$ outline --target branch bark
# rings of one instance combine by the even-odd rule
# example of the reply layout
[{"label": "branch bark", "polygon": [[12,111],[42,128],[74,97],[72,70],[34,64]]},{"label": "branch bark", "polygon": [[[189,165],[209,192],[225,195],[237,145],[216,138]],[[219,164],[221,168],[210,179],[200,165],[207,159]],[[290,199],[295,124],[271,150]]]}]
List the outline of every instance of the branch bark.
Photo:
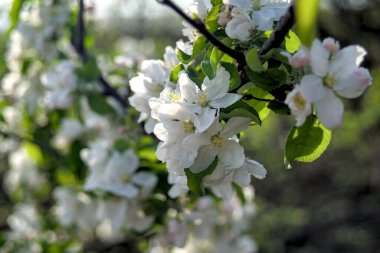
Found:
[{"label": "branch bark", "polygon": [[264,44],[260,51],[260,54],[263,55],[267,53],[272,49],[274,48],[278,48],[285,39],[286,36],[293,26],[295,22],[295,16],[294,5],[291,5],[286,13],[280,20],[277,25],[275,29],[272,33],[270,37]]},{"label": "branch bark", "polygon": [[[84,44],[86,31],[84,21],[85,8],[84,4],[84,0],[78,0],[79,5],[79,9],[77,18],[76,37],[73,37],[72,43],[76,51],[85,64],[88,60],[88,55]],[[117,101],[118,101],[123,108],[127,108],[128,104],[127,100],[120,95],[116,89],[112,87],[104,77],[100,75],[98,79],[99,84],[102,86],[103,90],[102,95],[113,97]]]},{"label": "branch bark", "polygon": [[190,17],[182,10],[175,4],[170,0],[156,0],[160,3],[169,7],[174,11],[186,21],[199,31],[202,34],[215,46],[223,52],[227,54],[233,58],[240,64],[245,66],[246,62],[244,54],[241,53],[229,47],[224,44],[219,40],[211,33],[209,32],[204,24],[204,23],[199,20],[194,19]]}]

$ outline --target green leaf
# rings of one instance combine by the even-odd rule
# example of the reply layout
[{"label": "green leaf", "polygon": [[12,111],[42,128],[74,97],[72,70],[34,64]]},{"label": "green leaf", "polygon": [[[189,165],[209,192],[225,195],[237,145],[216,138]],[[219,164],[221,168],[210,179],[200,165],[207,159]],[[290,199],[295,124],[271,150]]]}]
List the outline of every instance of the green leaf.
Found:
[{"label": "green leaf", "polygon": [[304,162],[313,162],[322,155],[327,148],[330,142],[332,134],[331,130],[324,127],[318,120],[316,116],[312,115],[313,116],[308,117],[306,121],[302,126],[298,127],[293,127],[288,136],[287,141],[285,147],[285,156],[284,161],[287,168],[291,168],[291,163],[295,161]]},{"label": "green leaf", "polygon": [[13,2],[9,15],[11,23],[10,27],[8,31],[8,33],[14,29],[17,25],[19,20],[20,12],[22,8],[23,4],[26,1],[24,0],[13,0]]},{"label": "green leaf", "polygon": [[319,0],[297,0],[295,6],[296,19],[297,23],[296,25],[298,34],[303,44],[310,47],[315,36],[319,7]]},{"label": "green leaf", "polygon": [[201,63],[201,66],[202,70],[207,76],[209,79],[213,79],[215,77],[215,73],[211,62],[209,58],[207,59],[208,58],[204,59]]},{"label": "green leaf", "polygon": [[202,35],[198,37],[194,43],[193,47],[193,51],[192,56],[193,59],[199,55],[205,47],[207,43],[207,40],[205,36]]},{"label": "green leaf", "polygon": [[211,0],[211,4],[214,6],[221,4],[223,4],[223,0]]},{"label": "green leaf", "polygon": [[246,54],[245,56],[247,64],[250,69],[255,72],[260,72],[265,71],[265,68],[263,66],[259,56],[258,50],[255,46],[255,48],[251,48]]},{"label": "green leaf", "polygon": [[[252,99],[248,101],[246,101],[247,104],[257,111],[261,120],[264,121],[269,115],[271,110],[268,107],[269,102],[254,100],[256,99]],[[245,94],[249,94],[258,98],[265,99],[274,99],[274,97],[268,92],[256,87],[252,88],[250,88],[242,93]]]},{"label": "green leaf", "polygon": [[100,75],[101,74],[96,62],[96,59],[93,57],[91,57],[82,68],[77,69],[76,73],[77,73],[80,78],[87,82],[93,82],[99,79]]},{"label": "green leaf", "polygon": [[[271,69],[267,71],[263,72],[254,72],[250,70],[247,69],[246,74],[247,72],[248,77],[253,84],[260,88],[264,90],[269,91],[273,90],[277,88],[281,85],[281,80],[284,73],[280,74],[281,70],[277,69]],[[285,77],[286,79],[286,75],[285,73]]]},{"label": "green leaf", "polygon": [[179,75],[180,72],[186,69],[184,67],[182,64],[178,64],[177,66],[172,69],[170,76],[170,81],[174,83],[177,83]]},{"label": "green leaf", "polygon": [[278,114],[289,115],[290,115],[290,110],[288,106],[285,104],[274,100],[270,102],[269,103],[267,107],[274,112]]},{"label": "green leaf", "polygon": [[44,158],[42,150],[36,144],[29,142],[24,142],[23,144],[23,148],[25,149],[28,154],[36,164],[41,165],[44,163]]},{"label": "green leaf", "polygon": [[286,50],[290,53],[294,53],[299,50],[299,49],[301,45],[301,41],[299,37],[298,37],[291,29],[285,39],[285,46]]},{"label": "green leaf", "polygon": [[215,157],[214,161],[204,170],[199,173],[194,173],[189,169],[185,169],[185,171],[187,178],[187,183],[190,190],[192,192],[199,195],[203,195],[205,192],[203,184],[203,181],[206,176],[211,174],[215,169],[218,163],[218,157]]},{"label": "green leaf", "polygon": [[229,72],[230,76],[230,82],[229,91],[233,90],[240,86],[241,85],[241,81],[239,72],[237,68],[234,64],[227,62],[220,62],[221,66],[227,71]]},{"label": "green leaf", "polygon": [[88,95],[88,101],[89,105],[93,111],[101,115],[111,114],[115,114],[115,112],[113,108],[109,105],[104,97],[98,94],[94,93]]},{"label": "green leaf", "polygon": [[262,122],[258,113],[256,110],[243,101],[240,100],[227,108],[222,109],[220,116],[220,118],[225,119],[227,119],[235,117],[246,117],[251,119],[256,123],[260,125],[262,124]]},{"label": "green leaf", "polygon": [[219,28],[218,19],[219,19],[219,15],[218,15],[222,6],[224,5],[220,4],[212,7],[209,11],[207,15],[205,23],[208,30],[213,33],[214,32]]},{"label": "green leaf", "polygon": [[192,56],[187,54],[180,49],[178,48],[176,49],[177,51],[177,56],[180,61],[185,64],[189,64],[192,60]]}]

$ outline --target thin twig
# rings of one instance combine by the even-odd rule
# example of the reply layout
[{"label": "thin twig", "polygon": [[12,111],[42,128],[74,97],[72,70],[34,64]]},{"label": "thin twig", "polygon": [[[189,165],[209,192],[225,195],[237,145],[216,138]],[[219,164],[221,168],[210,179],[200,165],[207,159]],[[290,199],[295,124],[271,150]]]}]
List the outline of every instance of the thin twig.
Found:
[{"label": "thin twig", "polygon": [[220,50],[233,58],[240,64],[245,66],[246,62],[244,54],[241,53],[229,47],[224,44],[219,40],[211,33],[207,30],[206,26],[200,20],[196,20],[190,17],[175,4],[170,0],[157,0],[157,2],[158,2],[165,5],[169,7],[174,11],[186,21],[199,31],[202,34],[215,46]]},{"label": "thin twig", "polygon": [[277,25],[275,29],[272,33],[270,37],[264,44],[260,51],[260,54],[263,55],[267,53],[272,49],[274,48],[278,48],[285,39],[286,36],[293,26],[295,22],[295,18],[294,5],[291,5],[288,9],[286,13],[280,20]]},{"label": "thin twig", "polygon": [[[83,61],[85,64],[88,60],[88,56],[84,43],[86,31],[85,28],[84,19],[84,15],[85,9],[84,2],[83,0],[79,0],[79,9],[77,19],[77,35],[76,39],[73,39],[72,43],[76,51]],[[99,82],[103,89],[103,95],[112,97],[121,104],[123,108],[127,108],[128,106],[127,100],[120,95],[117,90],[110,85],[102,75],[100,75],[98,79]]]},{"label": "thin twig", "polygon": [[24,136],[19,135],[16,133],[0,130],[0,135],[4,136],[5,137],[10,137],[18,141],[23,142],[29,142],[34,144],[44,151],[48,152],[57,157],[62,158],[62,155],[56,150],[50,146],[40,142]]},{"label": "thin twig", "polygon": [[250,94],[245,94],[247,95],[244,95],[242,99],[245,100],[255,100],[264,102],[268,102],[275,101],[271,99],[267,99],[259,98],[255,96]]}]

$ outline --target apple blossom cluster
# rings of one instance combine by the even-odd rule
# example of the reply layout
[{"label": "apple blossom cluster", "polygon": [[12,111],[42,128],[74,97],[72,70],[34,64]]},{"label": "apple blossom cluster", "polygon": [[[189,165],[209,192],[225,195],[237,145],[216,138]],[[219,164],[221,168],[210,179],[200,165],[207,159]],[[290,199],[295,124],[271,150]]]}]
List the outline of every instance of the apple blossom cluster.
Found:
[{"label": "apple blossom cluster", "polygon": [[[257,251],[256,243],[248,236],[242,236],[243,233],[249,229],[249,224],[246,222],[253,217],[255,213],[255,207],[252,202],[248,201],[243,205],[236,195],[229,200],[225,200],[216,205],[211,197],[205,196],[198,199],[193,207],[179,211],[173,210],[169,210],[165,230],[159,235],[153,238],[150,242],[150,246],[149,253],[161,253],[165,252],[178,253],[193,253],[200,252],[219,253],[230,252],[253,253]],[[248,187],[244,191],[245,199],[253,199],[253,189]]]},{"label": "apple blossom cluster", "polygon": [[[189,169],[193,173],[199,173],[207,169],[216,158],[217,165],[213,173],[205,177],[204,185],[210,188],[217,196],[228,198],[232,196],[232,182],[243,186],[249,185],[251,175],[263,179],[267,173],[263,166],[255,161],[246,158],[243,147],[239,143],[236,135],[247,128],[251,122],[250,118],[237,117],[229,119],[224,125],[220,123],[219,115],[220,109],[226,108],[241,99],[241,95],[228,92],[230,80],[230,74],[222,67],[218,68],[214,79],[204,78],[202,86],[198,87],[189,77],[186,72],[179,73],[178,83],[174,85],[169,80],[169,72],[164,68],[165,62],[149,60],[142,62],[142,72],[130,82],[131,88],[135,93],[130,99],[131,104],[140,112],[140,120],[147,120],[145,126],[149,125],[148,131],[153,128],[154,133],[160,141],[156,153],[158,159],[166,164],[169,174],[169,182],[174,185],[169,192],[172,197],[176,197],[188,191],[185,169]],[[147,69],[151,70],[150,74]]]},{"label": "apple blossom cluster", "polygon": [[296,125],[299,126],[303,124],[308,116],[315,112],[321,123],[327,128],[332,130],[339,126],[342,122],[344,109],[343,103],[339,97],[348,98],[355,98],[361,96],[372,83],[372,78],[368,70],[359,66],[363,61],[364,57],[367,53],[365,49],[360,46],[349,46],[341,49],[339,42],[331,38],[327,38],[322,42],[316,38],[310,48],[303,47],[293,55],[289,56],[289,63],[296,68],[311,69],[305,71],[306,75],[303,76],[300,82],[287,96],[285,103],[288,105],[296,119]]},{"label": "apple blossom cluster", "polygon": [[[232,39],[236,39],[243,42],[246,42],[250,40],[254,31],[272,31],[275,23],[283,16],[293,0],[223,0],[224,5],[220,8],[218,16],[218,24],[225,29],[226,35]],[[188,13],[196,16],[203,21],[205,20],[209,11],[212,7],[210,0],[191,0],[187,8]],[[190,41],[194,42],[199,35],[198,32],[185,23],[184,22],[185,28],[183,31],[184,35],[188,37]]]}]

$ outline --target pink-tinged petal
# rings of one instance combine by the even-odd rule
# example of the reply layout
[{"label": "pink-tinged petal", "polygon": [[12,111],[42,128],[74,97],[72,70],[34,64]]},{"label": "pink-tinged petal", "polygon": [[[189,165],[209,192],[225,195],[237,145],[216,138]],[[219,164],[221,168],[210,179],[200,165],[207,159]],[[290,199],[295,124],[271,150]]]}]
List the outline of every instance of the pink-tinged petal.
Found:
[{"label": "pink-tinged petal", "polygon": [[237,94],[229,93],[228,92],[225,96],[219,99],[215,100],[209,102],[209,105],[214,108],[225,108],[235,103],[242,98],[242,96]]},{"label": "pink-tinged petal", "polygon": [[213,146],[209,145],[207,146],[201,147],[199,150],[197,158],[196,158],[194,163],[193,166],[190,167],[190,170],[194,173],[198,173],[208,168],[208,167],[214,160],[217,154],[217,151]]},{"label": "pink-tinged petal", "polygon": [[221,161],[225,164],[226,168],[231,169],[235,169],[239,168],[244,164],[245,158],[244,149],[241,145],[234,141],[230,140],[229,141],[225,141],[222,148],[219,152],[218,156]]},{"label": "pink-tinged petal", "polygon": [[359,46],[350,46],[344,48],[338,52],[334,58],[332,65],[334,65],[334,69],[335,68],[339,69],[344,67],[345,65],[349,65],[353,64],[357,66],[358,66],[363,62],[365,55],[366,57],[367,52],[363,47]]},{"label": "pink-tinged petal", "polygon": [[358,97],[363,94],[366,89],[372,84],[372,78],[368,70],[364,68],[357,68],[353,71],[347,76],[341,80],[339,82],[334,89],[340,96],[348,98],[354,98]]},{"label": "pink-tinged petal", "polygon": [[197,92],[199,89],[194,82],[190,79],[186,73],[182,72],[179,76],[178,83],[181,96],[182,99],[189,103],[198,103],[198,94]]},{"label": "pink-tinged petal", "polygon": [[319,40],[314,40],[313,44],[312,44],[310,57],[312,70],[314,74],[318,75],[318,76],[322,77],[326,76],[329,70],[329,59],[330,55],[329,51],[325,48]]},{"label": "pink-tinged petal", "polygon": [[339,126],[342,122],[343,114],[344,110],[344,106],[341,100],[330,90],[328,90],[324,99],[315,104],[316,106],[317,115],[321,123],[327,128],[328,128],[332,130]]},{"label": "pink-tinged petal", "polygon": [[324,40],[322,43],[325,48],[332,54],[336,54],[340,49],[340,43],[334,39],[330,37],[325,39]]},{"label": "pink-tinged petal", "polygon": [[253,2],[249,0],[223,0],[223,3],[226,4],[238,7],[239,8],[242,10],[248,10],[252,8],[253,6]]},{"label": "pink-tinged petal", "polygon": [[207,101],[210,101],[222,98],[223,97],[227,94],[229,88],[230,78],[230,73],[223,68],[221,67],[217,69],[216,73],[215,78],[211,80],[207,77],[205,78],[203,83],[202,85],[202,89],[207,96]]},{"label": "pink-tinged petal", "polygon": [[251,121],[249,118],[241,117],[235,117],[230,119],[229,119],[225,126],[224,127],[221,133],[223,137],[227,139],[232,137],[237,134],[247,129]]},{"label": "pink-tinged petal", "polygon": [[301,45],[300,49],[293,55],[291,55],[287,53],[283,53],[284,56],[288,57],[289,63],[292,66],[296,68],[302,68],[310,66],[310,61],[311,63],[310,56],[310,50],[307,48]]},{"label": "pink-tinged petal", "polygon": [[233,17],[227,24],[225,29],[226,33],[229,37],[233,39],[237,39],[241,41],[247,41],[250,37],[251,31],[252,31],[254,27],[250,19],[242,15],[238,17]]},{"label": "pink-tinged petal", "polygon": [[312,102],[317,102],[324,98],[326,90],[326,88],[324,87],[322,79],[318,76],[314,75],[307,75],[302,78],[300,85],[300,88],[303,95],[306,99],[309,102],[314,103]]}]

